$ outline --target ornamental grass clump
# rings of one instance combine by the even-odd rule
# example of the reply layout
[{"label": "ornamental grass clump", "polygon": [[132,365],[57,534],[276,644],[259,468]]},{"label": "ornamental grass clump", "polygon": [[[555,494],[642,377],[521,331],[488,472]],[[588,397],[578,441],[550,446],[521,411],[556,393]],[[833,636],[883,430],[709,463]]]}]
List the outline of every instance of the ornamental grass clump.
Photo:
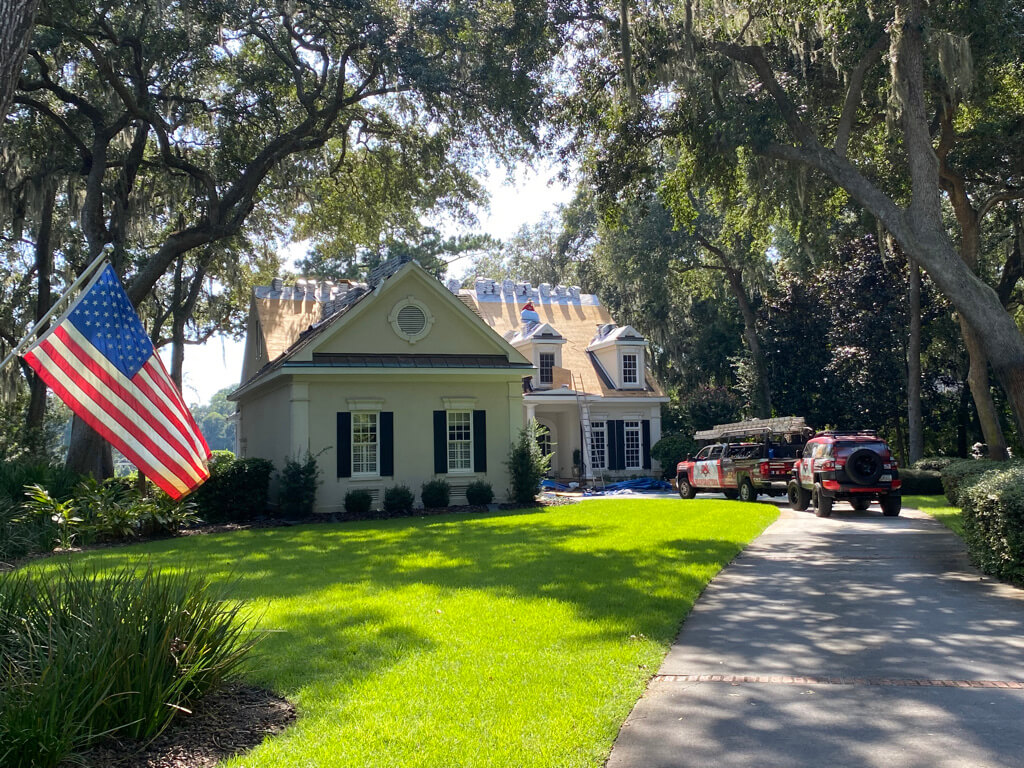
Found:
[{"label": "ornamental grass clump", "polygon": [[145,741],[159,734],[178,712],[189,707],[236,670],[256,640],[241,604],[222,601],[207,579],[194,574],[172,575],[129,568],[102,575],[77,571],[68,566],[43,573],[13,572],[0,581],[0,766],[47,768],[109,734]]}]

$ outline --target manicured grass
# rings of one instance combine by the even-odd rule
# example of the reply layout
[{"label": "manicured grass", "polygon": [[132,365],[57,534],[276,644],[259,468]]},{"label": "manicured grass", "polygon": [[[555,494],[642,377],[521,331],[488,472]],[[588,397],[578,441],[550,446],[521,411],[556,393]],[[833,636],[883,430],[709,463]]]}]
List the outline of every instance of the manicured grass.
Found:
[{"label": "manicured grass", "polygon": [[911,495],[902,497],[904,506],[920,509],[926,512],[962,538],[963,534],[963,522],[960,508],[949,505],[948,501],[944,495],[934,496]]},{"label": "manicured grass", "polygon": [[230,585],[232,595],[254,601],[269,634],[257,649],[247,677],[295,700],[301,715],[295,728],[225,765],[237,767],[332,766],[528,767],[601,766],[623,721],[661,661],[680,624],[709,579],[778,515],[775,506],[724,501],[612,500],[486,516],[452,516],[249,531],[159,542],[74,556],[100,568],[141,561],[169,571],[192,567]]}]

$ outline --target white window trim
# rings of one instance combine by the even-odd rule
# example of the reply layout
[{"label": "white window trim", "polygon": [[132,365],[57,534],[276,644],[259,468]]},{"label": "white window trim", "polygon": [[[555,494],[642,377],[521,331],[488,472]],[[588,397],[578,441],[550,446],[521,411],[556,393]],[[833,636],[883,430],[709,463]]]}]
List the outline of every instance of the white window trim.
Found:
[{"label": "white window trim", "polygon": [[380,451],[381,447],[380,442],[380,412],[367,409],[357,411],[360,415],[371,414],[375,415],[375,464],[376,470],[372,472],[356,472],[355,467],[356,463],[355,458],[356,441],[355,437],[356,423],[355,417],[351,418],[350,431],[350,460],[352,468],[351,477],[354,479],[378,479],[381,477],[380,472]]},{"label": "white window trim", "polygon": [[[640,470],[643,466],[643,442],[642,421],[623,421],[623,458],[625,470]],[[630,432],[635,432],[637,436],[637,465],[628,464],[627,436]],[[635,424],[635,427],[626,426],[630,424]]]},{"label": "white window trim", "polygon": [[[632,388],[640,388],[642,381],[640,373],[643,361],[642,353],[639,351],[624,351],[619,354],[619,367],[620,381],[623,389]],[[634,372],[636,380],[627,382],[625,376],[626,372],[625,367],[626,357],[631,357],[635,358],[636,364]]]},{"label": "white window trim", "polygon": [[[558,355],[553,351],[543,350],[539,350],[537,358],[538,378],[538,382],[543,386],[549,387],[553,385],[554,377],[554,368],[558,367]],[[550,355],[552,360],[552,366],[550,371],[551,379],[550,381],[543,381],[543,369],[541,363],[541,359],[543,355]]]},{"label": "white window trim", "polygon": [[[446,410],[446,432],[445,436],[446,448],[447,474],[452,475],[469,475],[474,474],[475,438],[473,426],[473,411],[469,409],[458,408],[456,409]],[[452,441],[450,437],[450,418],[453,413],[463,413],[468,414],[469,418],[468,424],[469,428],[469,464],[468,468],[459,468],[453,469],[451,466],[451,447]]]},{"label": "white window trim", "polygon": [[[608,449],[607,430],[607,419],[596,420],[591,423],[591,437],[590,456],[591,470],[607,470]],[[602,454],[600,466],[595,460],[594,436],[599,432],[602,437]],[[599,428],[594,425],[598,423],[602,424]]]}]

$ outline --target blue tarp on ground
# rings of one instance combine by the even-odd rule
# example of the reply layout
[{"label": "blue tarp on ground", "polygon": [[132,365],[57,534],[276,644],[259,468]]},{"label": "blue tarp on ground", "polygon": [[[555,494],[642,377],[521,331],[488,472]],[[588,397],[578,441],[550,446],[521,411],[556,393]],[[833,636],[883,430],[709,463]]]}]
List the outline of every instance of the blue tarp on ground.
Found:
[{"label": "blue tarp on ground", "polygon": [[[595,495],[624,491],[635,492],[672,490],[671,485],[666,481],[653,478],[640,478],[636,479],[611,483],[600,489],[586,489],[585,493]],[[549,479],[545,479],[540,484],[540,490],[551,492],[569,492],[577,489]]]}]

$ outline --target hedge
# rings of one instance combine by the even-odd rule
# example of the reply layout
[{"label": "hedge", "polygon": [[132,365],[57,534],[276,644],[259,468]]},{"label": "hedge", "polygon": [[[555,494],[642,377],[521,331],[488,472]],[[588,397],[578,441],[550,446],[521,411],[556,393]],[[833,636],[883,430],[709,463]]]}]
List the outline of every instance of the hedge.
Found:
[{"label": "hedge", "polygon": [[944,489],[940,472],[921,469],[905,469],[899,469],[899,475],[902,482],[902,494],[935,495],[943,495]]},{"label": "hedge", "polygon": [[959,498],[963,516],[964,538],[972,561],[984,572],[1011,583],[1024,585],[1024,463],[985,462],[999,465],[975,476],[965,475],[959,485]]},{"label": "hedge", "polygon": [[959,497],[962,489],[976,482],[982,475],[991,470],[1002,470],[1017,463],[1000,462],[984,459],[959,459],[952,461],[943,468],[941,474],[943,487],[947,498],[952,505],[963,507]]}]

